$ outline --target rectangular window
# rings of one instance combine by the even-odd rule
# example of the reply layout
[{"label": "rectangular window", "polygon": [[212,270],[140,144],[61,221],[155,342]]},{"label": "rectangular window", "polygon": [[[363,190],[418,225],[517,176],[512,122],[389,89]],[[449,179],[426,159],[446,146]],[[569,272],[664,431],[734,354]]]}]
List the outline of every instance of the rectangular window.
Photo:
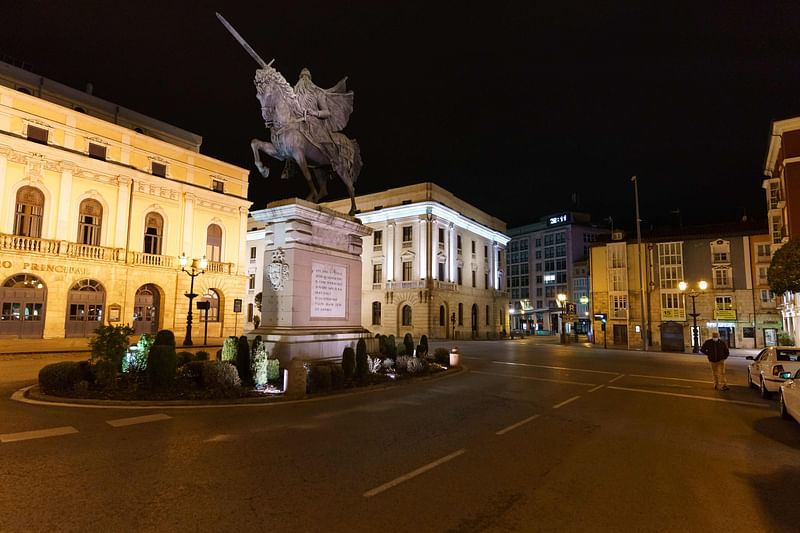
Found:
[{"label": "rectangular window", "polygon": [[382,246],[382,230],[378,230],[373,232],[373,242],[374,248],[379,250]]},{"label": "rectangular window", "polygon": [[679,281],[683,281],[684,275],[682,257],[682,242],[658,243],[659,276],[661,289],[677,289]]},{"label": "rectangular window", "polygon": [[413,232],[413,228],[410,226],[404,226],[402,229],[402,248],[409,248],[412,246]]},{"label": "rectangular window", "polygon": [[413,276],[412,269],[412,265],[413,265],[411,261],[404,261],[402,264],[402,281],[411,281]]},{"label": "rectangular window", "polygon": [[32,125],[28,125],[27,130],[27,138],[28,140],[42,144],[47,144],[48,140],[49,130],[44,128],[38,127]]},{"label": "rectangular window", "polygon": [[382,264],[374,264],[373,267],[373,284],[380,284],[383,282],[382,275]]},{"label": "rectangular window", "polygon": [[458,267],[457,270],[457,281],[458,285],[462,285],[462,267]]},{"label": "rectangular window", "polygon": [[381,302],[372,302],[372,325],[381,325]]},{"label": "rectangular window", "polygon": [[769,260],[771,257],[771,248],[769,244],[757,244],[757,257],[761,260]]},{"label": "rectangular window", "polygon": [[254,304],[250,303],[249,303],[247,307],[247,322],[253,322],[254,314]]},{"label": "rectangular window", "polygon": [[250,247],[250,262],[255,262],[257,257],[257,248],[255,247]]},{"label": "rectangular window", "polygon": [[250,274],[249,278],[248,289],[252,290],[256,289],[255,288],[256,283],[255,274]]},{"label": "rectangular window", "polygon": [[773,301],[774,299],[774,293],[771,291],[767,289],[761,289],[760,292],[760,299],[762,303],[768,303]]},{"label": "rectangular window", "polygon": [[489,289],[489,280],[488,273],[484,273],[484,287],[485,289]]},{"label": "rectangular window", "polygon": [[462,247],[462,243],[461,236],[459,235],[457,235],[457,250],[460,254],[461,253]]},{"label": "rectangular window", "polygon": [[544,244],[545,246],[552,245],[553,243],[553,235],[551,234],[544,236]]},{"label": "rectangular window", "polygon": [[614,295],[612,298],[612,318],[622,319],[627,318],[627,295]]},{"label": "rectangular window", "polygon": [[472,287],[475,288],[476,286],[476,272],[474,271],[472,271]]},{"label": "rectangular window", "polygon": [[445,232],[444,228],[439,227],[441,228],[438,228],[438,242],[442,245],[443,245],[445,238]]},{"label": "rectangular window", "polygon": [[715,299],[715,306],[716,310],[720,310],[727,311],[733,309],[732,300],[732,296],[716,296]]},{"label": "rectangular window", "polygon": [[661,304],[662,320],[685,320],[685,310],[683,306],[683,302],[684,300],[678,292],[668,291],[663,291],[661,294]]},{"label": "rectangular window", "polygon": [[488,260],[488,246],[484,246],[484,258]]},{"label": "rectangular window", "polygon": [[212,180],[212,190],[219,193],[224,193],[224,182],[222,181],[216,180]]},{"label": "rectangular window", "polygon": [[439,262],[438,265],[438,279],[442,281],[446,281],[445,270],[445,265],[443,262]]},{"label": "rectangular window", "polygon": [[474,254],[476,253],[476,243],[473,239],[473,241],[471,241],[471,253]]},{"label": "rectangular window", "polygon": [[167,168],[165,164],[154,161],[151,164],[151,171],[152,175],[162,177],[166,177],[166,172]]},{"label": "rectangular window", "polygon": [[714,276],[714,286],[717,288],[727,288],[731,286],[731,269],[727,268],[717,268],[713,270]]},{"label": "rectangular window", "polygon": [[758,266],[758,284],[767,284],[768,282],[768,267],[764,266],[760,266],[759,268]]},{"label": "rectangular window", "polygon": [[100,160],[106,160],[107,152],[107,148],[106,146],[90,142],[88,148],[88,153],[89,157]]}]

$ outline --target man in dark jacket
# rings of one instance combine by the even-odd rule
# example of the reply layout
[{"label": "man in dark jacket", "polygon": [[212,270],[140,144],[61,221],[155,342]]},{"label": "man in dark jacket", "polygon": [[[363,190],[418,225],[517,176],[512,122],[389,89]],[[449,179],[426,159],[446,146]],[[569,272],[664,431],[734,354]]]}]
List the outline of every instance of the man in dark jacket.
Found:
[{"label": "man in dark jacket", "polygon": [[719,337],[719,332],[713,332],[710,339],[705,342],[701,348],[701,352],[706,355],[711,365],[712,372],[716,389],[723,391],[729,390],[726,382],[725,371],[725,361],[729,356],[729,351],[727,345]]}]

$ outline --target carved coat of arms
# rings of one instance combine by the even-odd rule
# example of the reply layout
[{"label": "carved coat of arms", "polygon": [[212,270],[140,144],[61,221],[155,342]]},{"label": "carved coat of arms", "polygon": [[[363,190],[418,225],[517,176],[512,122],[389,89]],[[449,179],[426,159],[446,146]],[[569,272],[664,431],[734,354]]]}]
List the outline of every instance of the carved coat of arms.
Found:
[{"label": "carved coat of arms", "polygon": [[280,248],[279,248],[273,252],[272,259],[267,268],[267,273],[273,288],[276,291],[282,290],[289,278],[289,266],[285,261],[285,252]]}]

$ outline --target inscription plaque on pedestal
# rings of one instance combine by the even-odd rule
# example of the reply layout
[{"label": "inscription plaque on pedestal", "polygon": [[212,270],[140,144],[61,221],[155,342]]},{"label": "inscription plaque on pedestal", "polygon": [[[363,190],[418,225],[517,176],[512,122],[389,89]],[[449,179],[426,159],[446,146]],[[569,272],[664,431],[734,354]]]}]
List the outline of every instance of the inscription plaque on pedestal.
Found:
[{"label": "inscription plaque on pedestal", "polygon": [[330,263],[312,262],[311,277],[311,296],[310,317],[315,318],[346,318],[347,280],[347,268],[342,265]]}]

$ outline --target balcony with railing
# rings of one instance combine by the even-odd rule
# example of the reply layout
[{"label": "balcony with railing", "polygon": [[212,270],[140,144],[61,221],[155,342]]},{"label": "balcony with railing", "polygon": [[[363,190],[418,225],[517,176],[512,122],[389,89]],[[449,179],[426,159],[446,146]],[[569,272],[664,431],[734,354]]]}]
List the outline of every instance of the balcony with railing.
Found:
[{"label": "balcony with railing", "polygon": [[439,280],[433,280],[433,288],[435,289],[453,291],[458,291],[458,285],[454,282],[450,282]]},{"label": "balcony with railing", "polygon": [[206,272],[212,273],[223,274],[230,274],[234,273],[234,263],[229,263],[213,261],[208,261]]},{"label": "balcony with railing", "polygon": [[395,290],[402,289],[414,289],[425,288],[426,284],[426,280],[414,280],[410,281],[392,281],[386,283],[386,288]]},{"label": "balcony with railing", "polygon": [[18,235],[0,234],[0,250],[7,251],[41,254],[47,256],[56,256],[83,259],[106,262],[121,262],[124,258],[123,250],[119,248],[112,248],[55,240],[44,239]]},{"label": "balcony with railing", "polygon": [[128,254],[128,263],[134,265],[165,267],[176,267],[176,257],[168,256],[130,251]]}]

